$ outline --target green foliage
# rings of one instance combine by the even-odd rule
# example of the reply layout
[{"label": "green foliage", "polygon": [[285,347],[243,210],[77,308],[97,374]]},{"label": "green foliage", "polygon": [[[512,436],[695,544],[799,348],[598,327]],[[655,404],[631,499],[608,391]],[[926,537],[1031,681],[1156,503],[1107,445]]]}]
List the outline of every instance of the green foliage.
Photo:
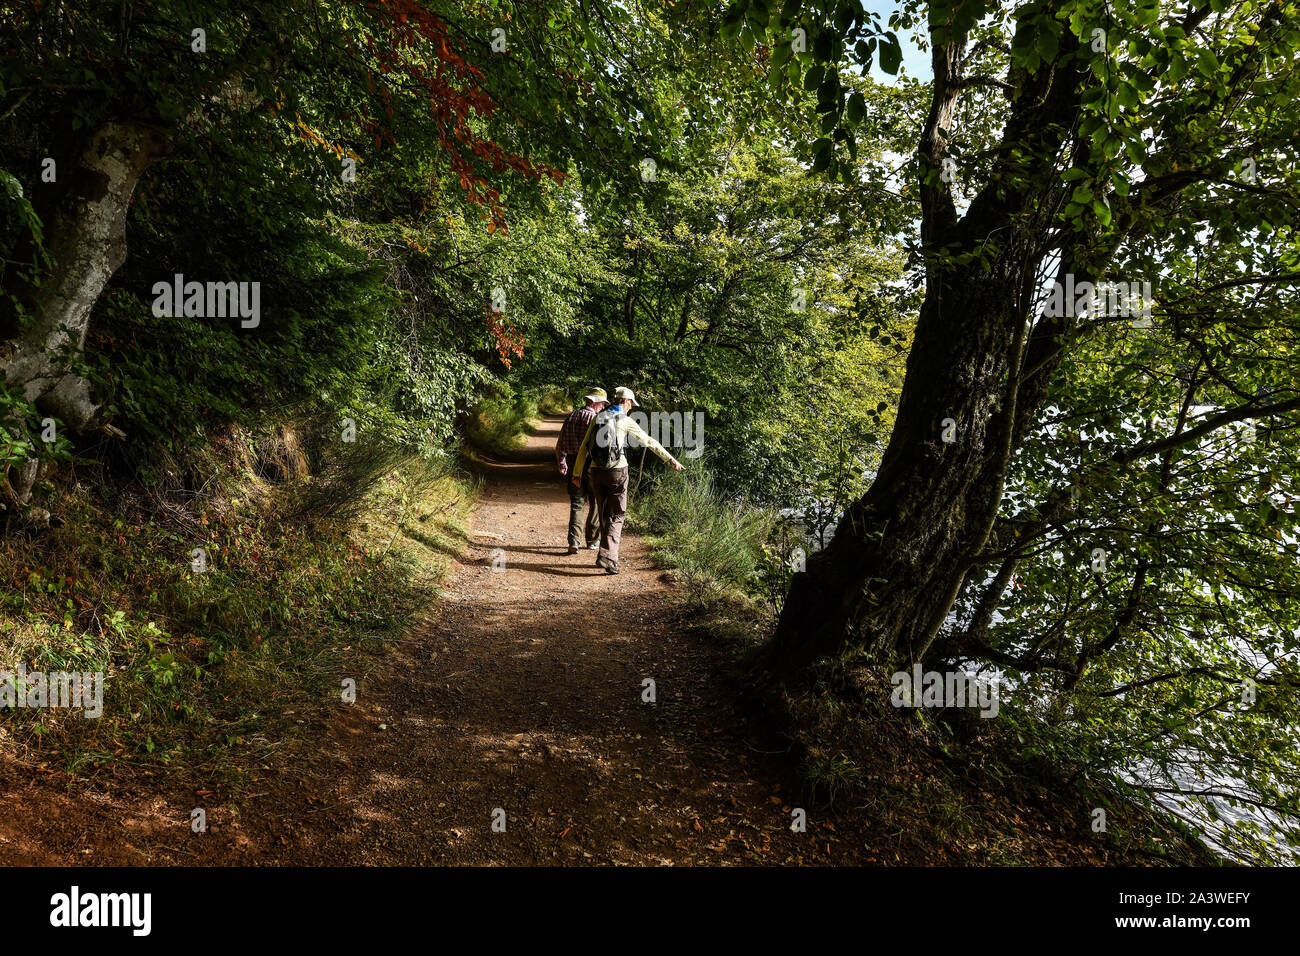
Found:
[{"label": "green foliage", "polygon": [[548,389],[541,397],[538,402],[538,411],[544,415],[564,415],[584,404],[581,400],[574,400],[564,389]]},{"label": "green foliage", "polygon": [[[0,146],[4,146],[0,332],[20,328],[25,294],[59,268],[43,251],[58,191],[38,175],[47,153],[66,163],[105,120],[124,117],[163,129],[173,150],[139,182],[127,221],[128,257],[96,304],[85,355],[73,359],[128,440],[94,453],[159,484],[223,482],[208,445],[233,429],[300,420],[318,480],[266,508],[223,504],[212,575],[192,580],[177,569],[190,533],[133,508],[130,523],[85,499],[70,498],[45,554],[17,556],[9,612],[14,645],[46,661],[129,662],[115,693],[147,732],[118,727],[132,760],[169,754],[167,722],[207,719],[238,739],[261,727],[254,693],[286,671],[291,686],[326,673],[337,642],[396,625],[376,599],[393,569],[335,528],[399,462],[439,467],[462,419],[470,441],[498,455],[514,449],[531,419],[591,385],[635,387],[645,411],[704,412],[707,456],[670,475],[651,462],[634,512],[693,591],[779,610],[795,545],[825,545],[845,507],[862,496],[887,454],[916,315],[933,270],[972,265],[989,275],[1024,244],[1026,296],[1062,261],[1122,278],[1159,277],[1154,329],[1105,314],[1051,332],[1051,393],[1015,442],[1000,515],[936,647],[954,660],[997,662],[1016,688],[1004,707],[1025,759],[1049,758],[1089,781],[1154,769],[1131,793],[1151,795],[1177,771],[1278,816],[1277,834],[1235,823],[1223,839],[1252,860],[1277,853],[1278,833],[1296,842],[1300,512],[1294,407],[1260,415],[1254,443],[1225,427],[1166,453],[1116,460],[1127,451],[1194,426],[1216,409],[1257,410],[1297,395],[1296,5],[1219,4],[1176,12],[1157,4],[904,2],[887,23],[854,0],[677,4],[232,2],[169,0],[144,6],[92,0],[25,5],[1,25]],[[932,144],[919,142],[933,87],[873,84],[866,69],[897,73],[902,29],[963,46],[963,84]],[[262,322],[152,314],[153,285],[178,273],[189,279],[260,282]],[[0,387],[0,469],[71,450],[38,442],[42,412]],[[973,249],[934,248],[914,225],[939,208],[954,232],[1030,192],[1029,213]],[[1078,114],[1028,128],[1018,124],[1046,76],[1077,79]],[[404,518],[388,521],[390,538],[441,553],[457,543]],[[1004,562],[1010,572],[986,627],[966,633]],[[834,790],[852,774],[835,756],[810,771]],[[492,26],[509,22],[505,56],[489,50]],[[1258,681],[1257,704],[1233,703],[1245,678]],[[192,52],[188,23],[205,26],[209,50]],[[1071,484],[1081,500],[1068,514],[1053,506]],[[345,421],[360,440],[339,444]]]},{"label": "green foliage", "polygon": [[863,771],[845,754],[826,755],[818,753],[806,761],[802,769],[804,783],[815,799],[822,800],[832,806],[839,800],[857,791],[864,783]]},{"label": "green foliage", "polygon": [[530,389],[516,389],[503,382],[487,392],[471,410],[465,428],[465,434],[473,446],[499,457],[508,455],[522,447],[532,429],[532,423],[540,413],[540,398],[537,391]]},{"label": "green foliage", "polygon": [[[1300,202],[1294,110],[1300,37],[1295,4],[1217,3],[1176,10],[1156,4],[935,2],[900,4],[890,26],[921,31],[938,64],[959,57],[962,68],[930,85],[928,120],[917,116],[903,190],[925,197],[916,251],[926,270],[928,305],[938,317],[954,284],[972,283],[1022,300],[1010,311],[1038,344],[1007,362],[1020,404],[1005,486],[986,483],[950,508],[958,524],[991,492],[1002,504],[987,547],[978,547],[956,611],[934,645],[948,662],[983,663],[1007,669],[1028,755],[1046,752],[1086,774],[1134,780],[1133,794],[1179,800],[1178,811],[1202,822],[1251,805],[1256,819],[1211,827],[1231,852],[1247,859],[1286,858],[1300,841],[1300,766],[1294,758],[1300,698],[1296,693],[1296,491],[1291,484],[1298,389],[1293,362],[1297,326],[1295,210]],[[840,180],[872,133],[841,79],[872,62],[889,40],[855,0],[822,5],[818,24],[798,5],[737,0],[723,19],[739,47],[772,50],[774,84],[793,105],[815,90],[817,107],[800,111],[794,135],[815,171]],[[1143,325],[1109,308],[1046,318],[1034,289],[1066,274],[1153,284],[1152,318]],[[1015,336],[996,335],[987,349],[943,368],[917,361],[918,370],[972,396],[971,369],[1006,356]],[[950,341],[972,342],[994,325],[998,309],[934,322],[924,343],[942,355]],[[904,514],[874,515],[883,549],[907,554],[931,529],[909,538]],[[932,439],[921,415],[890,439],[900,451]],[[794,27],[809,26],[806,55],[787,53]],[[933,384],[917,377],[908,383],[914,409]],[[997,473],[999,448],[979,450],[987,474]],[[1259,684],[1256,704],[1239,702],[1247,678]],[[834,467],[819,494],[837,500]],[[839,454],[833,442],[816,457],[829,466]],[[1051,382],[1039,403],[1027,381]],[[830,27],[863,46],[821,37]]]},{"label": "green foliage", "polygon": [[[125,497],[109,508],[112,489],[86,484],[55,503],[67,521],[35,543],[9,539],[0,546],[6,588],[0,607],[0,669],[103,671],[104,715],[93,721],[65,711],[4,711],[0,717],[10,738],[29,759],[62,761],[72,773],[90,774],[123,763],[154,766],[180,764],[237,780],[249,761],[294,733],[293,717],[339,695],[342,676],[365,677],[354,649],[372,648],[407,625],[413,612],[431,598],[430,588],[451,565],[445,553],[463,542],[463,519],[473,502],[473,488],[441,466],[406,465],[369,489],[355,524],[318,518],[307,524],[290,504],[300,501],[302,482],[277,487],[256,479],[235,443],[208,461],[209,484],[202,494],[155,489],[171,506],[162,512]],[[206,549],[206,571],[193,570],[192,549]],[[421,527],[428,546],[399,531],[411,525]]]},{"label": "green foliage", "polygon": [[705,462],[698,462],[680,472],[666,471],[651,491],[635,503],[636,520],[651,533],[656,557],[675,569],[688,588],[712,594],[748,596],[757,593],[764,567],[764,548],[777,520],[773,512],[741,502],[721,499]]},{"label": "green foliage", "polygon": [[[0,258],[0,294],[4,297],[0,315],[8,316],[11,312],[17,319],[23,315],[23,303],[15,291],[37,279],[42,268],[50,264],[43,247],[43,225],[20,180],[5,169],[0,168],[0,179],[5,191],[5,201],[0,210],[0,236],[4,237],[11,252]],[[30,258],[24,258],[20,252],[25,248],[30,250]],[[11,259],[10,255],[19,256]]]}]

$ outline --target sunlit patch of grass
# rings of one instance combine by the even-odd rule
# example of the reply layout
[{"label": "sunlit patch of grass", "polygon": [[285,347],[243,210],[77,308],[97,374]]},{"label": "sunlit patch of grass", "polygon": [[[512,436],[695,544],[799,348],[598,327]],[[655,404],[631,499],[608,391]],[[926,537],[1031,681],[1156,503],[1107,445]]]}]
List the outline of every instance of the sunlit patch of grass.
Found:
[{"label": "sunlit patch of grass", "polygon": [[775,524],[774,512],[720,498],[709,473],[701,465],[680,471],[666,473],[647,496],[635,503],[635,524],[649,532],[656,558],[675,570],[680,580],[690,589],[707,592],[713,590],[741,595],[752,593],[763,562],[763,548]]},{"label": "sunlit patch of grass", "polygon": [[581,402],[576,402],[565,390],[556,388],[543,391],[538,400],[538,411],[544,415],[564,415],[580,406]]},{"label": "sunlit patch of grass", "polygon": [[564,390],[551,388],[530,388],[517,391],[502,384],[495,390],[481,397],[473,408],[465,426],[466,438],[471,446],[496,456],[505,456],[522,448],[529,436],[536,433],[539,416],[566,414],[576,406]]},{"label": "sunlit patch of grass", "polygon": [[474,408],[465,429],[470,445],[497,456],[505,456],[521,448],[534,429],[533,423],[539,413],[537,396],[526,392],[503,391],[486,396]]}]

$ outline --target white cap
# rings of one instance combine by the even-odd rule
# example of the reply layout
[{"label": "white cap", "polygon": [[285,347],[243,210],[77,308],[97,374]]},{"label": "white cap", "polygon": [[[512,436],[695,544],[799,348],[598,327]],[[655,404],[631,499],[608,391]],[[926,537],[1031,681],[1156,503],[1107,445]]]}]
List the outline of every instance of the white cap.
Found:
[{"label": "white cap", "polygon": [[631,389],[624,387],[620,387],[615,390],[614,395],[615,401],[620,402],[626,401],[632,403],[636,402],[635,394]]}]

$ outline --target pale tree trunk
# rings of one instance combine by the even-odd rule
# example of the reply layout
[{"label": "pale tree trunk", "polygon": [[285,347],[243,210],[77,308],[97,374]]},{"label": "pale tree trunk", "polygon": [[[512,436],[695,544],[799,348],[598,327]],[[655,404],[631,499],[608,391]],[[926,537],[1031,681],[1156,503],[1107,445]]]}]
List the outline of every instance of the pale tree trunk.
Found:
[{"label": "pale tree trunk", "polygon": [[[44,184],[44,188],[60,190],[59,198],[49,206],[44,223],[46,249],[54,270],[22,298],[31,320],[13,340],[4,343],[0,366],[6,385],[21,392],[25,399],[74,430],[85,429],[97,411],[85,377],[66,371],[68,359],[83,349],[90,314],[104,287],[126,258],[125,220],[134,189],[145,168],[170,150],[169,139],[158,129],[135,122],[111,121],[99,127],[67,167],[56,171],[63,183]],[[9,505],[25,513],[41,466],[34,458],[8,468],[0,468],[0,493]],[[1,427],[22,432],[22,424],[10,420]]]},{"label": "pale tree trunk", "polygon": [[145,168],[168,152],[170,144],[165,134],[153,127],[127,121],[110,121],[97,129],[69,167],[58,171],[59,177],[66,177],[65,190],[45,225],[46,248],[54,263],[53,272],[28,296],[27,309],[34,318],[17,339],[5,344],[5,354],[0,363],[7,386],[21,390],[24,397],[75,430],[85,428],[96,412],[85,378],[65,372],[67,357],[83,348],[90,314],[104,287],[126,258],[125,220],[134,189]]}]

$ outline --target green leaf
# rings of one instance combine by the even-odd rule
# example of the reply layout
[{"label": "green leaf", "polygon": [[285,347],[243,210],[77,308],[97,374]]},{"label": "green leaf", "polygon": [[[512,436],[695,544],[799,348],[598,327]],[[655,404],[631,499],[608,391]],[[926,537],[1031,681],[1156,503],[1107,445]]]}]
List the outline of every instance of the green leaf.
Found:
[{"label": "green leaf", "polygon": [[901,63],[902,53],[899,42],[895,34],[891,32],[885,34],[884,42],[879,47],[879,65],[882,71],[891,75],[896,75]]},{"label": "green leaf", "polygon": [[849,123],[855,125],[860,123],[865,113],[865,100],[860,91],[855,91],[849,98],[846,105],[846,116]]},{"label": "green leaf", "polygon": [[1186,76],[1188,69],[1186,60],[1181,53],[1175,52],[1171,58],[1169,65],[1164,74],[1163,78],[1167,85],[1173,85],[1178,83]]},{"label": "green leaf", "polygon": [[837,69],[831,68],[826,74],[818,90],[819,99],[822,101],[833,101],[838,103],[840,96],[840,84]]},{"label": "green leaf", "polygon": [[1043,62],[1051,62],[1055,60],[1059,51],[1059,30],[1055,32],[1044,31],[1039,35],[1036,49]]},{"label": "green leaf", "polygon": [[831,32],[823,30],[814,39],[812,48],[814,53],[818,60],[825,62],[831,60],[834,52],[834,38]]},{"label": "green leaf", "polygon": [[812,172],[821,172],[825,170],[829,167],[833,152],[832,143],[828,138],[820,138],[814,145],[814,156],[812,167]]}]

